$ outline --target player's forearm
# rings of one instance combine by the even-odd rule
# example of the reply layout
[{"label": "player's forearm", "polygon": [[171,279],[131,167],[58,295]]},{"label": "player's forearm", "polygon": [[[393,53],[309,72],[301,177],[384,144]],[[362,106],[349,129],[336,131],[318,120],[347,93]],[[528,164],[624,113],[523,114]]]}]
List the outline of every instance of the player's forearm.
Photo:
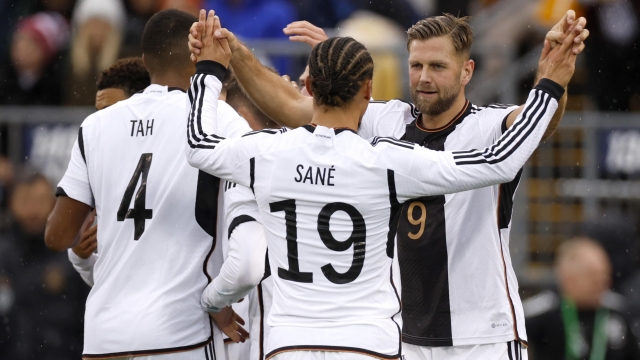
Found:
[{"label": "player's forearm", "polygon": [[270,118],[282,125],[293,128],[308,124],[311,120],[313,113],[313,107],[312,98],[303,95],[276,74],[270,71],[260,63],[247,47],[243,45],[232,57],[231,64],[235,75],[245,91],[256,105]]},{"label": "player's forearm", "polygon": [[567,89],[565,89],[565,93],[560,99],[558,103],[558,108],[555,113],[548,126],[543,136],[541,141],[544,141],[552,135],[556,131],[559,126],[564,114],[567,102]]},{"label": "player's forearm", "polygon": [[204,291],[201,300],[202,307],[208,311],[216,312],[225,307],[229,306],[245,296],[259,283],[264,274],[265,263],[266,243],[262,226],[256,220],[238,225],[233,231],[229,240],[230,247],[228,256],[221,269],[220,273]]},{"label": "player's forearm", "polygon": [[190,103],[187,121],[187,144],[186,151],[187,161],[192,166],[220,177],[217,172],[222,164],[221,151],[218,145],[224,139],[216,135],[218,128],[218,100],[222,86],[221,80],[226,72],[225,68],[218,63],[211,61],[201,61],[196,64],[196,73],[192,78],[188,96]]},{"label": "player's forearm", "polygon": [[507,182],[512,180],[538,146],[546,130],[558,107],[558,101],[564,94],[564,89],[558,84],[548,79],[543,79],[530,93],[522,113],[518,115],[512,127],[507,130],[492,146],[479,151],[457,151],[452,153],[456,165],[454,169],[456,173],[454,183],[461,185],[462,189],[458,189],[454,191],[460,191]]},{"label": "player's forearm", "polygon": [[47,221],[44,238],[46,246],[53,251],[60,252],[68,249],[77,244],[80,238],[79,233],[83,223],[90,211],[92,210],[90,206],[65,196],[59,196],[52,212]]}]

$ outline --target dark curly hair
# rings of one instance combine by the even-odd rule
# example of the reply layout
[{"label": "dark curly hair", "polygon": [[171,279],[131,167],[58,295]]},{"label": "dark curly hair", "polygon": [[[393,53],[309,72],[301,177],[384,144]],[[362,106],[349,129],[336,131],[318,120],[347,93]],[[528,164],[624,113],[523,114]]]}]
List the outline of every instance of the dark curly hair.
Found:
[{"label": "dark curly hair", "polygon": [[350,37],[332,37],[318,44],[313,48],[309,60],[309,77],[314,99],[319,106],[340,107],[351,102],[356,94],[360,89],[364,81],[372,79],[374,67],[372,58],[364,45]]},{"label": "dark curly hair", "polygon": [[113,65],[101,72],[100,78],[97,84],[97,90],[103,90],[109,88],[115,88],[122,89],[128,97],[139,91],[143,90],[150,85],[150,76],[140,57],[131,57],[117,60]]}]

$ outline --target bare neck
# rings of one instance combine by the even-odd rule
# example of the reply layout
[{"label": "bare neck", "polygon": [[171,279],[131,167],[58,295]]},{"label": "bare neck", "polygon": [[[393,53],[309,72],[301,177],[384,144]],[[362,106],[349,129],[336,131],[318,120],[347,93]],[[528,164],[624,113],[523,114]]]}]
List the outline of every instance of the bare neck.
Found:
[{"label": "bare neck", "polygon": [[156,74],[150,75],[151,84],[157,84],[162,86],[175,87],[185,90],[189,89],[190,85],[190,77],[176,72],[165,72],[167,73]]},{"label": "bare neck", "polygon": [[453,104],[449,109],[442,113],[437,115],[433,115],[421,114],[418,122],[421,127],[428,130],[433,129],[437,129],[442,127],[446,125],[453,120],[456,115],[462,111],[466,103],[466,99],[463,91],[461,91],[459,95]]},{"label": "bare neck", "polygon": [[345,108],[337,108],[322,106],[323,107],[314,106],[314,110],[312,119],[312,123],[329,128],[349,128],[357,132],[361,116],[361,110],[356,106],[349,106]]}]

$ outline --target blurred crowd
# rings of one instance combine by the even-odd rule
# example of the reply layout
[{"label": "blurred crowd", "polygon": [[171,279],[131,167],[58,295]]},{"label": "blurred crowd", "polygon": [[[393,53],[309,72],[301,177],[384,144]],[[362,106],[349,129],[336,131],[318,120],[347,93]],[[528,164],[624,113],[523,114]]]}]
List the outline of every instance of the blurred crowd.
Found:
[{"label": "blurred crowd", "polygon": [[[479,45],[511,43],[523,54],[532,43],[539,44],[546,31],[568,7],[576,8],[587,18],[591,35],[587,45],[582,78],[578,75],[575,89],[591,98],[591,109],[605,111],[640,111],[640,0],[244,0],[0,0],[0,105],[87,105],[101,107],[100,101],[113,96],[129,97],[134,90],[115,88],[101,80],[100,74],[118,59],[140,55],[140,38],[147,19],[158,10],[175,7],[195,14],[201,8],[214,8],[226,26],[245,39],[288,39],[281,30],[290,23],[302,19],[326,29],[328,34],[353,36],[372,48],[383,48],[391,44],[405,44],[404,30],[416,21],[428,15],[447,12],[459,15],[476,15],[511,2],[521,4],[517,13],[502,14],[503,20],[492,25]],[[45,248],[43,238],[46,221],[54,203],[54,186],[59,175],[51,175],[41,166],[19,168],[0,156],[0,220],[0,250],[0,359],[77,359],[82,349],[84,304],[89,288],[74,271],[65,254],[55,254]],[[595,350],[603,352],[603,359],[640,359],[640,240],[637,230],[622,218],[586,225],[580,237],[566,240],[558,250],[556,262],[557,286],[541,293],[525,303],[531,359],[588,359]],[[379,99],[399,97],[402,91],[400,59],[392,52],[377,52],[375,56],[377,82],[386,82],[373,97]],[[303,67],[286,58],[271,58],[279,72],[296,78]],[[501,70],[505,60],[488,58],[477,61],[489,73]],[[64,168],[46,160],[60,174]],[[69,139],[75,139],[75,128]],[[141,77],[141,85],[149,79]]]},{"label": "blurred crowd", "polygon": [[[404,43],[404,31],[416,21],[426,16],[446,12],[458,15],[481,15],[475,24],[477,43],[488,49],[508,46],[516,50],[514,55],[492,50],[477,53],[478,71],[493,75],[533,45],[539,43],[547,29],[569,8],[576,8],[579,14],[587,17],[591,34],[587,47],[583,71],[576,78],[577,83],[572,92],[585,95],[590,101],[572,108],[608,111],[640,111],[640,47],[640,2],[636,0],[324,0],[27,0],[0,0],[0,105],[92,105],[98,73],[117,59],[140,54],[140,38],[146,20],[157,11],[167,8],[176,8],[196,14],[199,8],[214,8],[223,20],[223,24],[244,39],[287,39],[281,30],[295,20],[306,20],[326,30],[328,34],[353,36],[371,48],[387,48]],[[380,100],[402,96],[401,79],[404,75],[397,53],[387,51],[377,55],[378,82],[385,81],[384,89],[373,95]],[[297,77],[304,67],[303,59],[280,57],[264,58],[282,73]],[[480,73],[476,78],[479,83],[487,79]],[[485,13],[493,14],[482,22]]]}]

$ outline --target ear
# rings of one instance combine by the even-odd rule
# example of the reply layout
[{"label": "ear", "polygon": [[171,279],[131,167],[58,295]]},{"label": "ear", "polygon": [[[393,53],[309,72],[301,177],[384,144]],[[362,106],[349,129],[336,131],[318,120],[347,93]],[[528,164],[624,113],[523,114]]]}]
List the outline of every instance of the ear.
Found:
[{"label": "ear", "polygon": [[367,80],[364,85],[365,93],[364,91],[365,98],[367,101],[371,101],[372,97],[373,80]]},{"label": "ear", "polygon": [[472,77],[475,68],[475,64],[474,60],[470,59],[464,61],[462,65],[460,82],[463,86],[468,84],[470,81]]},{"label": "ear", "polygon": [[307,91],[310,96],[313,96],[313,92],[311,88],[310,78],[308,75],[305,79],[305,87]]}]

